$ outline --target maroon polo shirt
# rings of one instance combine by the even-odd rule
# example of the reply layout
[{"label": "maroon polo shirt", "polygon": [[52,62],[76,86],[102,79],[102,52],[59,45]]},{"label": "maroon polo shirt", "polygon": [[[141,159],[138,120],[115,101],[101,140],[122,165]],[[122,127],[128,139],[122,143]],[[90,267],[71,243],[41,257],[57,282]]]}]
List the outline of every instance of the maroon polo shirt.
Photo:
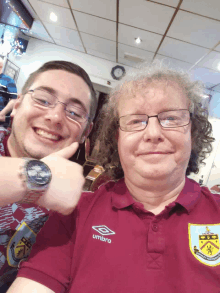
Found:
[{"label": "maroon polo shirt", "polygon": [[201,187],[193,180],[186,178],[185,186],[174,203],[170,203],[160,214],[155,215],[145,210],[142,204],[134,201],[122,180],[115,184],[111,182],[101,187],[94,193],[84,193],[77,207],[70,216],[53,215],[51,220],[47,222],[39,234],[28,262],[22,263],[18,276],[32,279],[48,287],[56,292],[85,293],[96,293],[101,292],[110,293],[140,293],[145,292],[159,293],[182,292],[186,293],[193,292],[205,293],[209,292],[220,293],[220,250],[219,246],[220,228],[220,196],[212,194],[206,187]]}]

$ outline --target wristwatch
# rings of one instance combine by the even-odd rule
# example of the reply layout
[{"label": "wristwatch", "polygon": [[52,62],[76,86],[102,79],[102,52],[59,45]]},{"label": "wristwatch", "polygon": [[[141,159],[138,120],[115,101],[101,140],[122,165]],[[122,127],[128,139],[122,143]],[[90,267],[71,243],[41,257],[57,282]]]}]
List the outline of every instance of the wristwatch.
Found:
[{"label": "wristwatch", "polygon": [[38,160],[26,158],[22,158],[24,159],[23,163],[20,168],[19,173],[19,175],[26,186],[27,192],[23,199],[19,202],[26,203],[35,203],[45,192],[48,189],[52,176],[50,169],[44,162]]}]

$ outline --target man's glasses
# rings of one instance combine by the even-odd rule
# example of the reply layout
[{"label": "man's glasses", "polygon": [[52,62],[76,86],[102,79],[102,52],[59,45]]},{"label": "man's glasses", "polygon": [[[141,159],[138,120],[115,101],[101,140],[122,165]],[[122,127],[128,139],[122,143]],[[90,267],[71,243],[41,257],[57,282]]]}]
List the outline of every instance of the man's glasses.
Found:
[{"label": "man's glasses", "polygon": [[151,116],[149,116],[145,114],[132,114],[124,116],[119,117],[119,126],[122,131],[131,132],[141,131],[145,129],[147,127],[148,121],[150,117],[157,117],[160,124],[163,128],[173,128],[185,126],[189,124],[191,119],[192,115],[188,110],[184,109],[181,109],[177,110],[171,110],[162,112],[157,115]]},{"label": "man's glasses", "polygon": [[57,97],[48,92],[44,90],[38,89],[34,89],[36,90],[30,90],[26,93],[30,93],[31,95],[32,100],[37,104],[42,106],[45,108],[53,108],[59,103],[63,104],[65,106],[64,110],[66,115],[70,120],[75,121],[81,123],[87,121],[89,117],[87,113],[81,108],[76,106],[75,102],[70,102],[66,104],[58,100]]}]

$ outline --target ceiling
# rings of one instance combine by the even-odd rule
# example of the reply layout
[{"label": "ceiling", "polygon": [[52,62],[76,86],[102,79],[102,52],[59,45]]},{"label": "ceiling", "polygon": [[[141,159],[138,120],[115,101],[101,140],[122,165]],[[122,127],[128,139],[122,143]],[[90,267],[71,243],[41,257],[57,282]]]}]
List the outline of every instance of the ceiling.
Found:
[{"label": "ceiling", "polygon": [[[46,0],[21,0],[35,19],[31,31],[27,35],[94,56],[124,65],[135,66],[136,62],[131,60],[137,57],[144,60],[165,59],[171,66],[193,71],[196,79],[202,73],[205,83],[219,93],[220,91],[220,0],[157,0],[153,1],[147,0]],[[50,12],[54,12],[57,16],[57,22],[50,21]],[[137,36],[143,41],[139,44],[134,43]],[[130,55],[126,59],[125,55]]]}]

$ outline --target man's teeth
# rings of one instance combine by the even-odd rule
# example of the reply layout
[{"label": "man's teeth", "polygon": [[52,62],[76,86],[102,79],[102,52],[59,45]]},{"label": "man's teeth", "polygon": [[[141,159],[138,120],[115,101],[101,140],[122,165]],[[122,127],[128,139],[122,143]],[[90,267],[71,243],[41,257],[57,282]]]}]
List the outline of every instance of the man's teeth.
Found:
[{"label": "man's teeth", "polygon": [[41,136],[47,138],[54,140],[59,140],[60,138],[59,136],[49,133],[41,129],[36,129],[36,133]]}]

